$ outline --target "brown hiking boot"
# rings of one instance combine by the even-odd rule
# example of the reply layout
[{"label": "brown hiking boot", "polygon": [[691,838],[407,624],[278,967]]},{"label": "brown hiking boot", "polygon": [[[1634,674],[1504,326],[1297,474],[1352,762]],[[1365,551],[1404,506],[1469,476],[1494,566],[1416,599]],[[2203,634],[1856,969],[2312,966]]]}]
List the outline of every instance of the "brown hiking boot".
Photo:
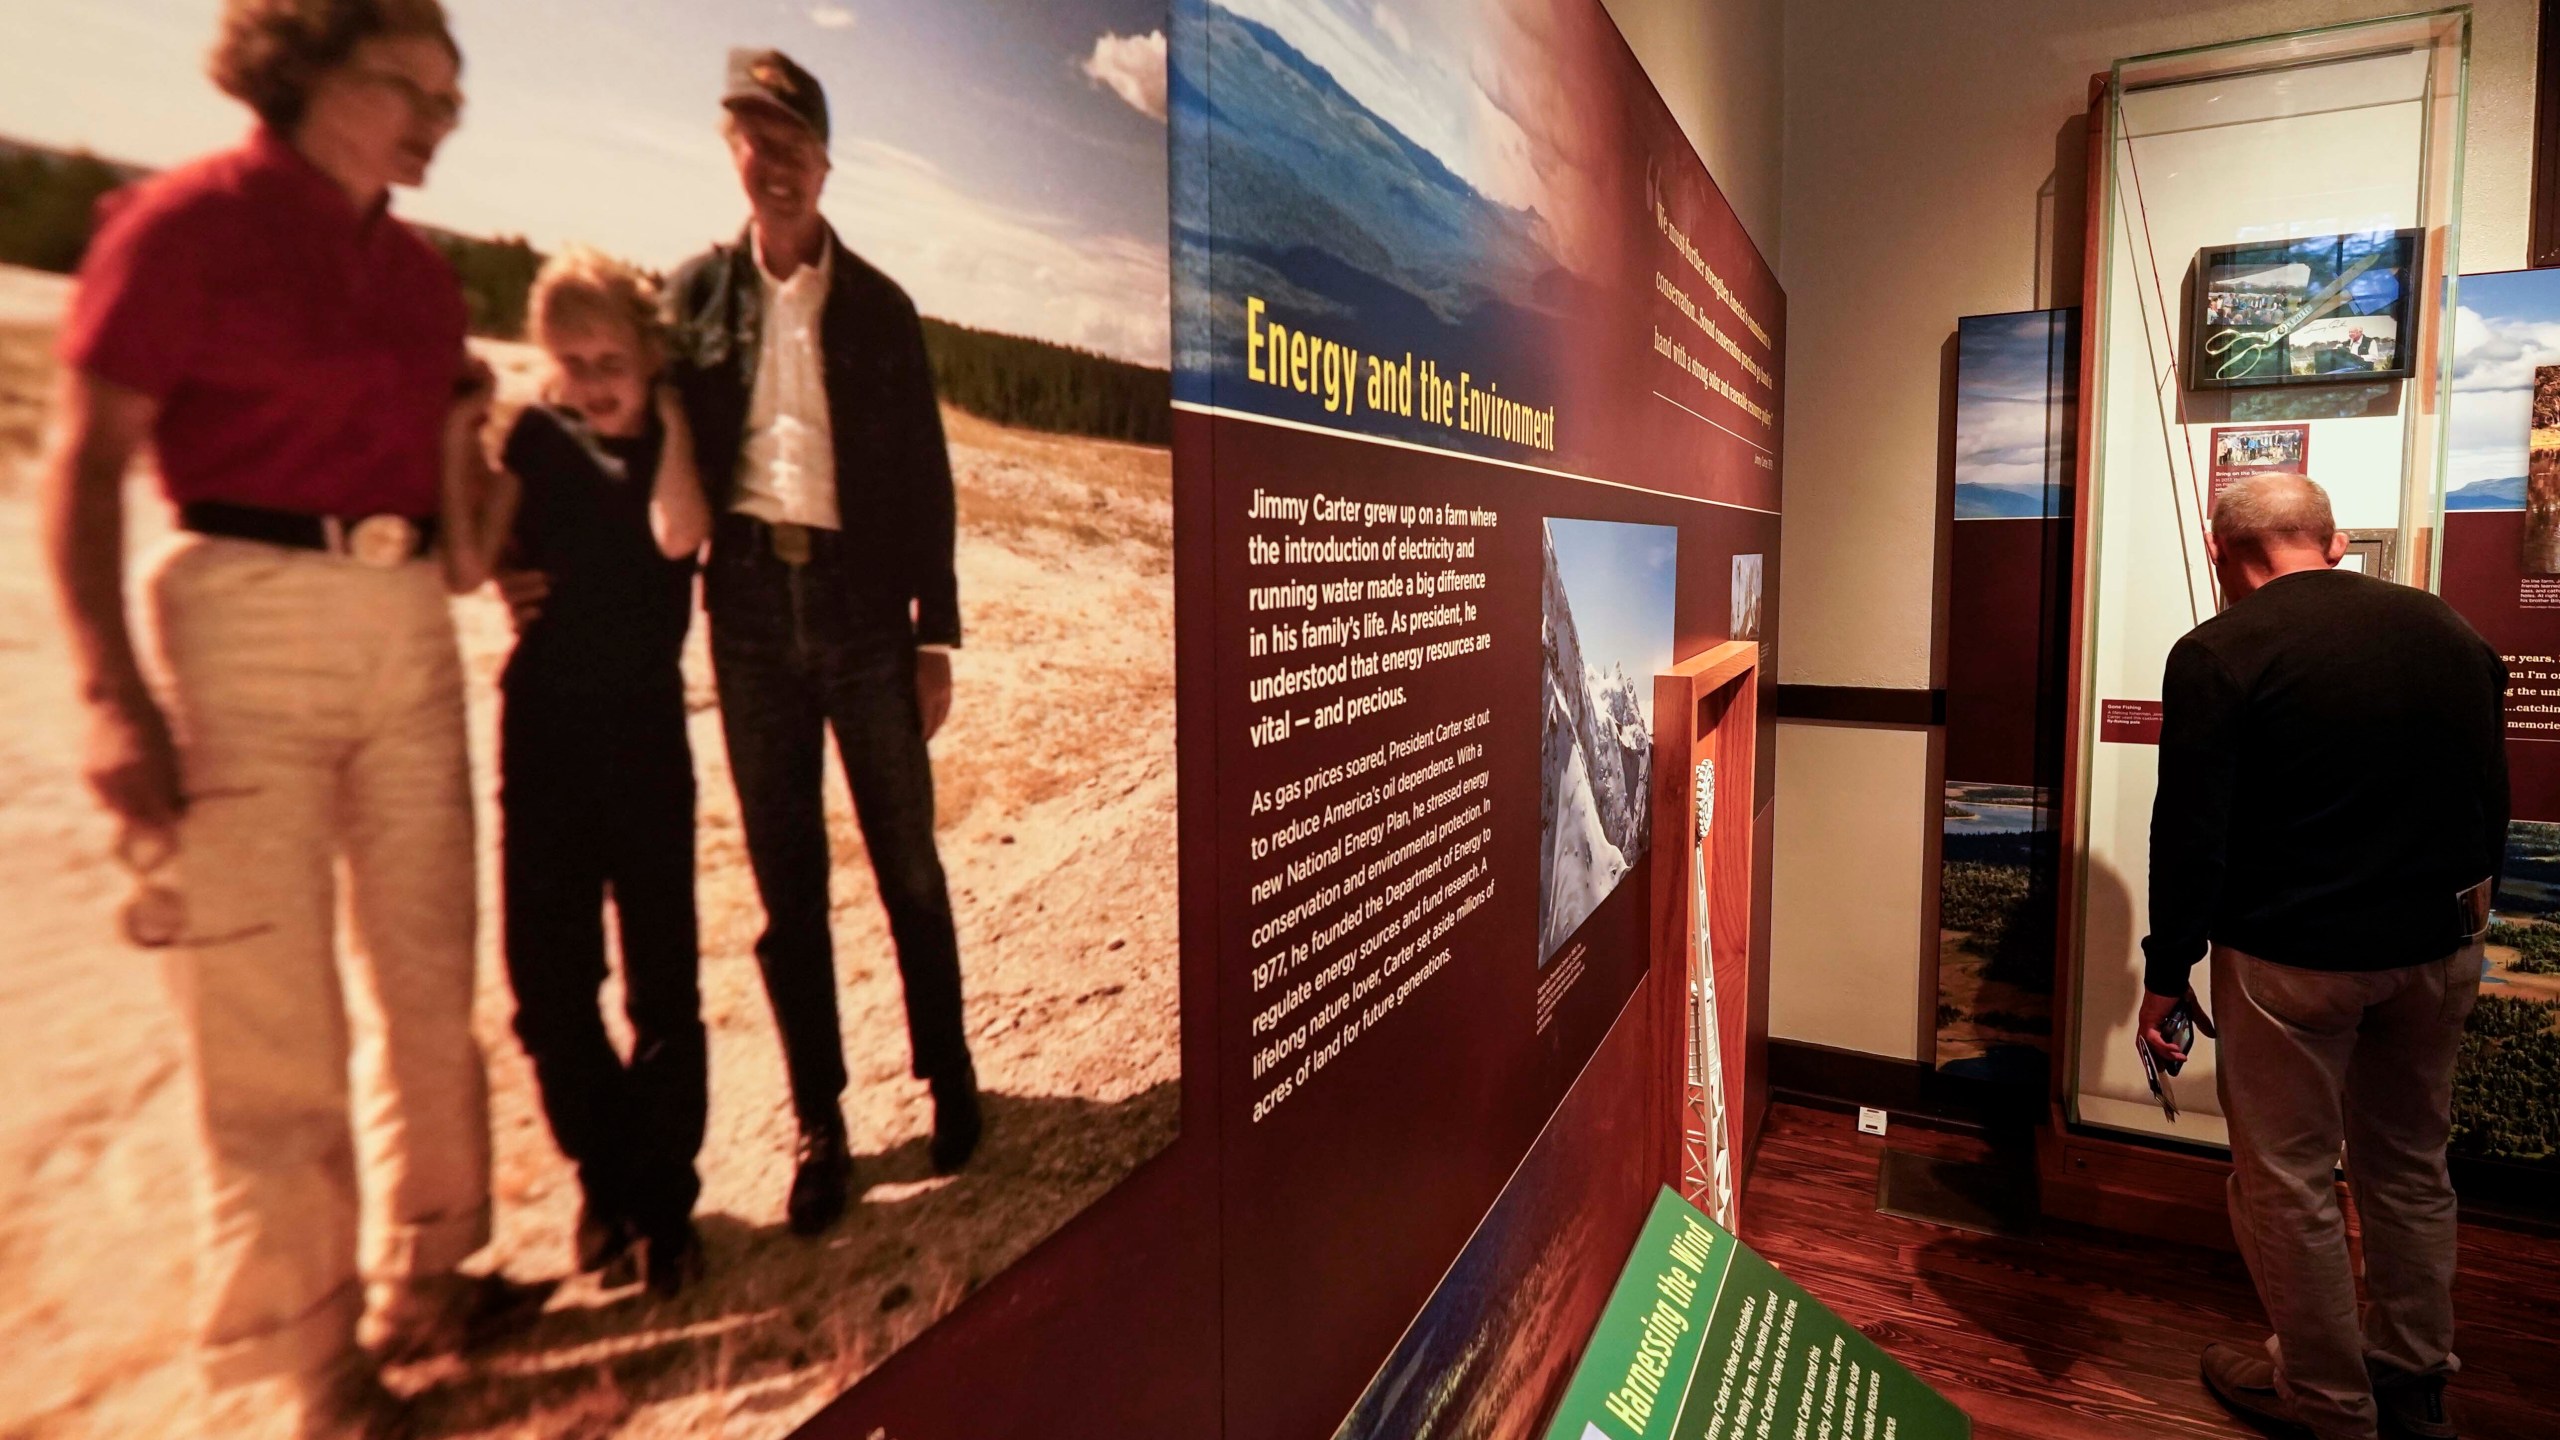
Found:
[{"label": "brown hiking boot", "polygon": [[2270,1436],[2307,1437],[2312,1433],[2303,1425],[2278,1389],[2275,1366],[2262,1347],[2213,1342],[2202,1352],[2202,1379],[2207,1389],[2228,1408]]}]

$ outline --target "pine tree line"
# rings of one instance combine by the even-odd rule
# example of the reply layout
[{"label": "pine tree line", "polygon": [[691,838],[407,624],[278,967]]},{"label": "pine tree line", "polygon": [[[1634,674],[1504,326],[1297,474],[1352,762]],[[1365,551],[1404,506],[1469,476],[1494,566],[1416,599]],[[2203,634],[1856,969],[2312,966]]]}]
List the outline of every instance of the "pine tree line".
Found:
[{"label": "pine tree line", "polygon": [[[1171,443],[1170,372],[1055,344],[927,319],[922,322],[938,394],[944,401],[998,424],[1154,445]],[[88,243],[98,199],[141,172],[88,154],[0,146],[0,262],[65,274],[76,269]],[[453,264],[467,297],[472,334],[499,339],[524,339],[530,286],[545,257],[522,237],[477,238],[421,226],[419,231]]]},{"label": "pine tree line", "polygon": [[1170,373],[1063,346],[975,329],[927,318],[922,323],[938,394],[946,402],[999,424],[1157,445],[1171,443]]}]

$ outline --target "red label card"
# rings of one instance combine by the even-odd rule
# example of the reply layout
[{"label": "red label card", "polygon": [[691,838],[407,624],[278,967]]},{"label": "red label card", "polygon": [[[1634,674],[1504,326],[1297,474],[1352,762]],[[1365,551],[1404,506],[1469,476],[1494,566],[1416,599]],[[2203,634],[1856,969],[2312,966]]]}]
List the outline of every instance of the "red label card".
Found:
[{"label": "red label card", "polygon": [[2163,718],[2163,705],[2160,701],[2105,699],[2100,704],[2099,738],[2102,742],[2155,745],[2159,743]]}]

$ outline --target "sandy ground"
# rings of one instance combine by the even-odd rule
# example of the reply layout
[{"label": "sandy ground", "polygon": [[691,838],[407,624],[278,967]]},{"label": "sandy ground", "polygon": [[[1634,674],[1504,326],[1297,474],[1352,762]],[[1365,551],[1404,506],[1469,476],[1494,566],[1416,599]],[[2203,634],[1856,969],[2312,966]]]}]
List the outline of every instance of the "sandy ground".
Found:
[{"label": "sandy ground", "polygon": [[2488,964],[2483,993],[2548,1003],[2560,1003],[2560,975],[2516,972],[2513,967],[2519,957],[2516,951],[2506,946],[2490,945],[2485,947]]},{"label": "sandy ground", "polygon": [[[947,413],[960,485],[965,623],[953,721],[935,745],[943,852],[955,892],[972,1037],[990,1118],[986,1147],[962,1177],[934,1180],[923,1154],[932,1114],[923,1085],[910,1079],[897,974],[840,774],[829,778],[849,1119],[869,1190],[849,1221],[815,1244],[780,1227],[793,1135],[779,1050],[750,949],[759,924],[697,624],[687,664],[701,795],[700,886],[713,1093],[700,1217],[711,1264],[707,1282],[668,1305],[570,1282],[529,1330],[489,1354],[395,1373],[435,1435],[779,1437],[1161,1148],[1175,1127],[1178,1078],[1168,454],[1161,450],[1025,434]],[[124,885],[106,858],[110,832],[72,773],[79,730],[66,661],[37,558],[28,484],[60,281],[0,269],[0,694],[0,881],[14,941],[0,989],[0,1436],[9,1440],[265,1434],[257,1395],[208,1400],[189,1362],[191,1092],[155,959],[116,940],[110,918]],[[490,1260],[527,1281],[565,1274],[576,1190],[541,1121],[527,1065],[511,1034],[491,904],[484,901],[479,1025],[493,1080],[499,1232]],[[486,895],[494,895],[493,689],[510,630],[495,601],[477,596],[455,606],[469,669]],[[162,543],[159,502],[137,486],[135,550]],[[519,395],[531,370],[519,348],[491,349]]]}]

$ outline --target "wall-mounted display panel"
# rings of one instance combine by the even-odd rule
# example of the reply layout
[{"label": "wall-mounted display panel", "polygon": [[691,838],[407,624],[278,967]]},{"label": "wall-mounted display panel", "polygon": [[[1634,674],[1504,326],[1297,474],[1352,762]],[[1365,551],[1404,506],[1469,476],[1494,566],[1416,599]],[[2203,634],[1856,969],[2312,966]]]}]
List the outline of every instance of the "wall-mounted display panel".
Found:
[{"label": "wall-mounted display panel", "polygon": [[[0,587],[13,726],[0,887],[26,924],[0,1021],[32,1042],[0,1066],[0,1152],[25,1156],[4,1236],[35,1263],[1,1296],[0,1433],[231,1440],[285,1417],[198,1384],[199,1348],[278,1338],[335,1362],[356,1326],[358,1195],[380,1264],[425,1251],[379,1212],[438,1227],[432,1266],[502,1271],[524,1322],[468,1355],[391,1365],[386,1380],[441,1435],[967,1436],[1065,1433],[1282,1440],[1464,1423],[1515,1436],[1541,1425],[1654,1185],[1674,1177],[1685,950],[1657,933],[1656,880],[1688,880],[1692,731],[1652,711],[1665,668],[1723,655],[1741,692],[1780,624],[1786,297],[1599,0],[1133,0],[801,6],[744,21],[718,7],[449,0],[453,35],[403,34],[396,90],[356,86],[413,180],[368,220],[286,135],[187,174],[203,205],[110,202],[114,214],[232,218],[243,165],[322,220],[104,247],[99,289],[73,279],[98,195],[243,139],[252,120],[204,78],[220,10],[266,54],[365,1],[190,6],[54,5],[0,56],[0,291],[0,531],[36,530],[35,484],[66,308],[142,322],[195,402],[270,383],[377,385],[420,429],[404,458],[435,495],[435,445],[465,345],[496,374],[498,429],[453,428],[456,461],[546,397],[557,363],[525,328],[534,273],[573,243],[622,260],[634,371],[669,342],[712,496],[711,607],[651,677],[663,748],[605,778],[550,860],[599,868],[630,839],[606,809],[640,772],[682,846],[638,895],[694,907],[625,929],[600,871],[569,876],[551,958],[499,923],[514,825],[502,758],[524,652],[500,595],[454,599],[404,555],[423,665],[344,647],[395,680],[444,684],[424,800],[451,845],[432,918],[441,1083],[377,1104],[382,1058],[416,1053],[417,1019],[339,1003],[328,847],[198,849],[140,885],[80,783],[81,685],[35,566]],[[152,965],[112,935],[117,904],[173,878],[200,920],[255,884],[316,926],[294,951],[309,1003],[209,1067]],[[1706,930],[1738,1146],[1759,1096],[1738,1042],[1764,1032],[1769,768],[1759,707],[1736,694],[1722,711]],[[699,1161],[698,1253],[652,1193],[654,1292],[581,1203],[630,1156],[573,1161],[575,1110]],[[290,305],[339,272],[294,247],[361,237],[406,257],[408,285],[366,288],[442,317],[414,364],[339,363],[368,334],[365,304]],[[242,1124],[201,1245],[189,1196],[209,1102],[265,1104],[297,1076],[292,1143]],[[592,1087],[560,1087],[518,1005],[544,967]],[[984,1132],[958,1157],[923,1074],[955,1080],[957,1030],[974,1059]],[[848,1183],[845,1214],[789,1200],[801,1158]],[[616,470],[600,471],[649,567],[671,569]],[[183,999],[205,953],[258,937],[209,928],[174,948]],[[641,295],[663,274],[688,308],[662,338]],[[635,708],[579,691],[576,720],[607,731]],[[622,753],[563,723],[560,755],[603,765]],[[191,1279],[261,1296],[249,1331]],[[166,505],[131,503],[137,547],[166,540]],[[313,1204],[301,1215],[248,1193],[281,1175]],[[743,468],[776,494],[718,493]]]},{"label": "wall-mounted display panel", "polygon": [[1947,564],[1945,757],[1939,847],[1934,1064],[1949,1074],[2042,1089],[2049,1075],[2061,728],[2080,348],[2077,308],[1964,317],[1958,321],[1952,515]]},{"label": "wall-mounted display panel", "polygon": [[[1194,595],[1213,650],[1220,1141],[1225,1415],[1234,1440],[1295,1440],[1354,1415],[1354,1433],[1393,1433],[1425,1385],[1402,1367],[1362,1400],[1467,1241],[1509,1184],[1566,1186],[1565,1196],[1514,1195],[1532,1214],[1620,1204],[1605,1165],[1512,1179],[1559,1102],[1660,976],[1653,893],[1692,853],[1651,802],[1689,778],[1668,756],[1654,674],[1779,622],[1784,295],[1596,0],[1443,0],[1375,8],[1314,0],[1181,0],[1173,56],[1176,467],[1212,512],[1210,572]],[[1420,1353],[1504,1328],[1461,1282],[1423,1323]],[[1450,1376],[1450,1415],[1512,1413]],[[1519,1333],[1571,1333],[1591,1317],[1558,1312]],[[1524,1235],[1495,1267],[1535,1263],[1544,1237]],[[1542,1382],[1523,1370],[1495,1372],[1488,1391]],[[1755,821],[1748,803],[1722,820],[1738,840]],[[1649,1093],[1676,1099],[1666,1064]],[[1559,1306],[1598,1300],[1562,1286]]]},{"label": "wall-mounted display panel", "polygon": [[2555,401],[2560,391],[2560,269],[2463,276],[2451,332],[2453,359],[2441,594],[2506,658],[2511,677],[2506,716],[2512,816],[2480,993],[2457,1064],[2451,1153],[2460,1160],[2523,1171],[2526,1193],[2550,1205],[2560,1168],[2560,917],[2560,578],[2554,578],[2550,529],[2560,484],[2554,471]]},{"label": "wall-mounted display panel", "polygon": [[[731,46],[776,46],[756,82],[830,103],[833,163],[814,202],[838,243],[828,276],[884,300],[846,340],[922,403],[901,416],[932,439],[893,469],[916,512],[843,487],[834,513],[944,570],[956,595],[955,701],[929,752],[894,706],[836,710],[840,770],[805,690],[713,669],[710,618],[642,685],[599,663],[623,652],[606,500],[571,499],[587,472],[550,464],[530,477],[522,560],[554,569],[553,629],[517,628],[495,592],[429,601],[399,643],[360,647],[380,698],[438,685],[453,729],[368,816],[389,834],[465,834],[444,884],[371,942],[333,941],[325,827],[250,826],[247,844],[187,838],[157,877],[201,923],[163,953],[185,1006],[110,921],[130,882],[111,859],[113,827],[78,782],[81,719],[67,642],[32,562],[14,566],[3,639],[14,746],[0,885],[22,927],[0,1020],[40,1060],[0,1083],[0,1152],[65,1161],[11,1166],[7,1246],[47,1261],[16,1273],[0,1306],[0,1432],[139,1437],[266,1434],[275,1395],[198,1384],[200,1341],[243,1355],[282,1334],[320,1357],[352,1339],[360,1233],[373,1279],[413,1246],[513,1277],[548,1305],[470,1356],[389,1370],[435,1434],[786,1435],[844,1389],[991,1331],[953,1316],[978,1292],[1039,1296],[1097,1223],[1122,1224],[1112,1263],[1161,1275],[1152,1309],[1182,1315],[1184,1226],[1159,1220],[1162,1184],[1124,1185],[1183,1139],[1181,923],[1178,760],[1206,711],[1177,706],[1164,0],[1072,0],[1035,7],[805,7],[755,17],[701,4],[449,3],[450,41],[364,40],[368,113],[420,117],[400,143],[415,165],[365,243],[419,256],[395,287],[328,290],[308,249],[359,218],[290,133],[251,142],[253,116],[206,76],[219,28],[234,61],[367,22],[415,26],[432,6],[101,3],[12,9],[0,72],[0,405],[0,525],[32,532],[40,435],[63,367],[103,364],[64,329],[173,314],[150,344],[173,413],[229,406],[326,368],[377,417],[407,405],[374,345],[390,306],[441,316],[497,378],[491,455],[559,369],[527,328],[529,281],[572,244],[661,276],[740,238],[756,205],[721,134]],[[620,1215],[634,1155],[695,1185],[699,1267],[641,1290],[639,1263],[574,1264],[583,1210]],[[800,1124],[834,1110],[854,1164],[847,1213],[815,1237],[786,1224]],[[956,1174],[935,1174],[926,1067],[963,1032],[982,1099],[983,1141]],[[225,232],[226,270],[150,226],[191,184],[203,211],[292,196],[300,208]],[[136,474],[130,567],[203,565],[148,479]],[[451,1012],[339,985],[370,950],[411,987],[433,974]],[[327,452],[341,437],[270,409],[248,450]],[[249,708],[342,712],[270,683],[226,653]],[[291,633],[300,655],[344,654],[321,637],[343,614],[312,614]],[[226,539],[267,585],[295,551]],[[688,375],[724,322],[705,319],[672,345]],[[398,1057],[469,1050],[429,1088]],[[287,946],[264,917],[316,912],[316,939]],[[264,1027],[221,1034],[200,1017],[255,1005]],[[454,57],[468,105],[434,125]],[[792,893],[758,886],[777,853],[794,855]],[[297,771],[316,807],[364,799]],[[551,725],[550,763],[501,776]],[[440,863],[405,839],[391,869],[414,875]],[[1082,1323],[1146,1334],[1103,1302]],[[365,743],[296,730],[294,751]],[[817,852],[786,847],[804,815]],[[160,469],[190,458],[168,431]]]}]

